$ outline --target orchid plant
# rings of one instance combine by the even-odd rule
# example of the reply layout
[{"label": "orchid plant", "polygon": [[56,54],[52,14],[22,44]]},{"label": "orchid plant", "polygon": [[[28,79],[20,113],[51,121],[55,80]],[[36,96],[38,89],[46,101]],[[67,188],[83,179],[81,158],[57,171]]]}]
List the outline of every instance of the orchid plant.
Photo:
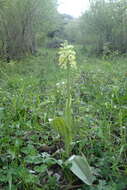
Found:
[{"label": "orchid plant", "polygon": [[[66,40],[65,42],[60,49],[59,54],[59,66],[67,71],[67,81],[66,85],[67,89],[67,94],[66,105],[65,110],[64,117],[55,118],[53,121],[53,126],[64,139],[66,153],[67,158],[71,152],[71,148],[73,133],[73,128],[72,109],[71,89],[71,79],[70,72],[71,74],[71,69],[75,69],[77,68],[76,59],[76,53],[74,49],[74,46],[71,45],[70,46]],[[66,163],[70,163],[71,165],[70,170],[80,179],[85,183],[88,185],[92,185],[93,180],[93,176],[91,170],[91,169],[84,155],[83,156],[79,156],[73,155],[68,159]]]},{"label": "orchid plant", "polygon": [[77,68],[76,59],[76,53],[74,49],[74,46],[71,45],[70,46],[66,40],[65,43],[62,44],[60,49],[58,53],[59,55],[59,65],[61,68],[66,70],[66,74],[67,82],[66,81],[67,95],[66,104],[64,113],[64,117],[62,118],[55,118],[53,121],[53,125],[57,130],[62,137],[63,135],[65,146],[65,147],[67,155],[69,155],[70,151],[71,151],[71,147],[73,134],[73,124],[72,115],[72,111],[71,104],[72,106],[71,93],[71,79],[70,72],[71,74],[71,69],[75,69]]}]

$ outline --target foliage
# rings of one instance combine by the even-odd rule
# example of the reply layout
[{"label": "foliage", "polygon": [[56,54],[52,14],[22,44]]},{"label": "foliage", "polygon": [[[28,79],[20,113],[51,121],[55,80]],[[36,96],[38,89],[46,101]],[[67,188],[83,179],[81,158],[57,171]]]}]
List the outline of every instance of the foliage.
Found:
[{"label": "foliage", "polygon": [[[9,190],[61,190],[65,189],[92,190],[123,190],[127,189],[127,96],[127,76],[126,65],[127,59],[126,55],[127,47],[127,0],[90,0],[90,9],[77,19],[65,14],[61,15],[57,12],[57,0],[1,0],[0,3],[0,111],[0,189]],[[73,45],[69,45],[66,40],[65,44],[59,45],[66,39],[75,44],[75,51]],[[55,48],[61,46],[59,54]],[[101,55],[100,58],[90,56]],[[69,160],[65,162],[69,155]],[[89,166],[86,157],[89,161]]]},{"label": "foliage", "polygon": [[64,144],[60,137],[56,135],[50,121],[53,118],[57,116],[59,118],[63,117],[65,108],[67,95],[66,82],[66,70],[60,68],[54,61],[56,54],[56,50],[42,49],[37,57],[29,57],[19,62],[15,61],[10,64],[6,64],[0,60],[0,132],[0,189],[23,189],[37,190],[42,189],[46,190],[53,189],[71,189],[94,190],[122,190],[126,189],[127,183],[126,179],[127,175],[126,151],[127,143],[127,94],[126,90],[127,86],[126,61],[126,57],[117,57],[111,60],[106,60],[102,59],[85,57],[79,50],[75,50],[78,52],[77,60],[80,60],[77,70],[70,72],[71,82],[72,117],[75,118],[75,127],[73,131],[74,138],[71,147],[71,154],[78,155],[84,154],[88,160],[94,175],[93,186],[87,186],[74,175],[70,171],[70,165],[65,165],[63,161],[63,154]]},{"label": "foliage", "polygon": [[[88,53],[88,55],[91,55],[91,53],[97,55],[103,55],[103,51],[107,55],[112,54],[112,52],[117,51],[123,54],[127,52],[127,37],[126,39],[127,33],[127,1],[125,0],[120,0],[116,1],[112,0],[106,1],[108,0],[91,0],[90,3],[90,8],[85,12],[84,12],[80,18],[76,19],[67,26],[66,27],[66,32],[69,37],[70,40],[74,40],[75,43],[82,44],[84,47],[84,52]],[[105,47],[106,46],[108,51],[106,51]]]},{"label": "foliage", "polygon": [[44,0],[40,1],[41,0],[14,0],[10,1],[6,0],[3,0],[2,5],[0,8],[0,26],[1,30],[0,31],[0,54],[1,56],[6,58],[8,62],[12,59],[19,58],[27,54],[35,54],[37,50],[37,41],[43,40],[40,42],[43,43],[45,37],[48,32],[48,31],[53,29],[55,24],[51,24],[54,22],[56,13],[56,1],[52,0],[47,0],[49,1]]}]

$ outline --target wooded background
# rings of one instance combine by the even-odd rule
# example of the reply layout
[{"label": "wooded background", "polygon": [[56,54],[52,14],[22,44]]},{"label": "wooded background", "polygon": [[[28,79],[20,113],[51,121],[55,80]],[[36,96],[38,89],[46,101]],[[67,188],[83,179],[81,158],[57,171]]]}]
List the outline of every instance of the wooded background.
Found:
[{"label": "wooded background", "polygon": [[83,45],[84,49],[84,53],[100,55],[101,54],[109,54],[112,52],[118,53],[122,53],[122,54],[127,52],[127,0],[90,0],[90,9],[83,14],[80,18],[75,19],[68,15],[61,15],[57,10],[58,3],[57,0],[10,0],[1,0],[0,3],[0,56],[8,61],[12,59],[16,59],[28,54],[35,54],[38,48],[46,45],[46,41],[52,41],[49,43],[49,47],[58,47],[57,44],[61,43],[65,39],[73,43],[79,44]]}]

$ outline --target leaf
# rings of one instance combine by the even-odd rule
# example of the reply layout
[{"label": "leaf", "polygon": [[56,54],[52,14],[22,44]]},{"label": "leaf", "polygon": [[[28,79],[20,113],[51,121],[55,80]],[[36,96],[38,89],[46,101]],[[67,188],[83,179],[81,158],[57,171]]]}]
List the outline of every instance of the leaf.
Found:
[{"label": "leaf", "polygon": [[70,170],[80,179],[85,183],[88,185],[92,185],[93,180],[93,176],[89,165],[85,157],[86,156],[78,156],[74,155],[70,157],[67,162],[70,163],[71,163],[71,165]]},{"label": "leaf", "polygon": [[21,151],[21,152],[26,153],[24,154],[31,156],[29,155],[34,156],[35,156],[37,152],[33,145],[29,144],[28,146],[22,148]]},{"label": "leaf", "polygon": [[16,157],[16,149],[15,151],[14,147],[10,147],[10,150],[9,148],[8,152],[11,156],[13,161]]},{"label": "leaf", "polygon": [[47,165],[43,165],[39,166],[37,166],[33,169],[37,172],[40,173],[44,173],[47,169]]},{"label": "leaf", "polygon": [[2,107],[0,107],[0,120],[2,120],[4,116],[4,108]]},{"label": "leaf", "polygon": [[9,186],[9,190],[12,190],[12,174],[10,173],[8,173],[8,177],[7,175]]},{"label": "leaf", "polygon": [[53,126],[61,136],[65,137],[69,132],[69,130],[67,124],[66,124],[64,119],[61,117],[57,118],[55,118],[52,122]]},{"label": "leaf", "polygon": [[55,118],[52,122],[52,124],[55,130],[64,138],[64,142],[66,150],[66,152],[68,155],[71,149],[72,137],[72,133],[71,129],[68,124],[65,120],[64,118],[60,117],[59,118]]},{"label": "leaf", "polygon": [[26,156],[25,158],[25,162],[31,164],[39,164],[43,163],[44,159],[39,156]]}]

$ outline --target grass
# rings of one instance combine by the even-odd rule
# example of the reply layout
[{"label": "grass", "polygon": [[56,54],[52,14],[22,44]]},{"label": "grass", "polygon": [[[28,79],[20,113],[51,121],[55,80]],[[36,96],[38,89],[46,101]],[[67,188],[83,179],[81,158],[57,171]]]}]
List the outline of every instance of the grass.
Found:
[{"label": "grass", "polygon": [[66,88],[63,82],[66,82],[66,74],[58,67],[56,55],[57,52],[53,50],[42,49],[37,57],[29,57],[18,62],[12,62],[8,64],[1,61],[0,64],[0,150],[0,189],[3,190],[49,190],[58,189],[107,190],[125,190],[127,187],[127,183],[126,179],[127,175],[127,96],[127,72],[126,67],[127,57],[118,57],[111,60],[105,60],[97,58],[92,58],[86,57],[78,51],[77,55],[78,67],[77,71],[71,73],[72,82],[71,87],[74,124],[75,130],[74,129],[75,137],[73,141],[73,146],[71,154],[80,155],[84,153],[94,171],[95,180],[92,186],[85,185],[70,172],[68,166],[64,165],[63,158],[64,145],[62,140],[54,130],[49,121],[56,116],[63,116],[66,99]]}]

